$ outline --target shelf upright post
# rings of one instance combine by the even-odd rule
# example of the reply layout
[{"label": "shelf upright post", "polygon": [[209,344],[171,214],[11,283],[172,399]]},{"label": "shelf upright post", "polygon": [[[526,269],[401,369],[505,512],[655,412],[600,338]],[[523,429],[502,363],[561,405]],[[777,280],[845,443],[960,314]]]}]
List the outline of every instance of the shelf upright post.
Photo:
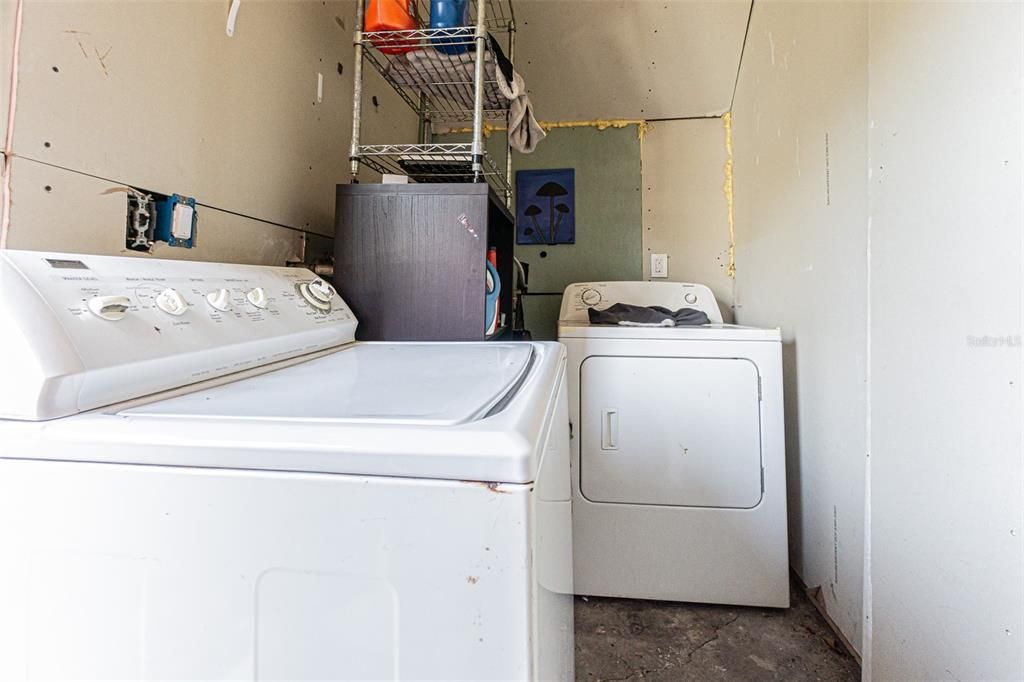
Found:
[{"label": "shelf upright post", "polygon": [[419,100],[419,110],[418,108],[419,121],[417,139],[419,144],[425,144],[428,140],[428,130],[430,123],[427,117],[428,104],[428,100],[425,93],[420,93]]},{"label": "shelf upright post", "polygon": [[361,122],[361,108],[363,80],[362,76],[363,58],[363,42],[364,8],[365,0],[357,0],[356,21],[354,36],[354,83],[352,129],[352,137],[350,153],[351,173],[351,183],[358,183],[358,176],[360,163],[359,154]]},{"label": "shelf upright post", "polygon": [[[510,139],[510,132],[511,112],[506,115],[506,186],[505,193],[506,207],[511,210],[512,206],[513,168],[512,155],[512,151]],[[514,15],[514,10],[511,10],[511,2],[510,9],[513,13],[509,21],[508,31],[509,35],[509,58],[514,68],[515,62],[516,30]]]},{"label": "shelf upright post", "polygon": [[474,101],[472,153],[472,162],[475,182],[483,180],[484,167],[483,112],[485,94],[485,61],[487,49],[486,11],[487,5],[487,0],[478,0],[475,37],[476,48],[474,82]]}]

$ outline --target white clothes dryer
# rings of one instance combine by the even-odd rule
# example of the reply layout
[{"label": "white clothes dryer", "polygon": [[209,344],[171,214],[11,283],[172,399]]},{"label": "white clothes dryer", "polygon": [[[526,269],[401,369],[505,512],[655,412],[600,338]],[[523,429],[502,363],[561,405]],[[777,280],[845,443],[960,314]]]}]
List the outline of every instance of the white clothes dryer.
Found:
[{"label": "white clothes dryer", "polygon": [[[786,490],[780,331],[723,324],[713,293],[703,285],[668,282],[601,282],[572,284],[564,291],[558,337],[568,350],[569,401],[573,435],[571,439],[575,586],[577,594],[776,607],[789,606]],[[706,312],[711,324],[686,327],[644,327],[589,324],[588,309],[604,309],[615,303],[697,309]]]}]

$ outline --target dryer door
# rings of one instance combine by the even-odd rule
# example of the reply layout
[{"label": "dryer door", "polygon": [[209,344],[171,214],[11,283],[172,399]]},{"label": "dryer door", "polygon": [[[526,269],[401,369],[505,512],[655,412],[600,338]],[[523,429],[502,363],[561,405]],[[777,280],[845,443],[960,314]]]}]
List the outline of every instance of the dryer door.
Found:
[{"label": "dryer door", "polygon": [[580,485],[583,496],[594,502],[747,509],[759,504],[762,494],[759,378],[756,365],[747,360],[730,358],[596,357],[587,358],[581,367],[580,428]]}]

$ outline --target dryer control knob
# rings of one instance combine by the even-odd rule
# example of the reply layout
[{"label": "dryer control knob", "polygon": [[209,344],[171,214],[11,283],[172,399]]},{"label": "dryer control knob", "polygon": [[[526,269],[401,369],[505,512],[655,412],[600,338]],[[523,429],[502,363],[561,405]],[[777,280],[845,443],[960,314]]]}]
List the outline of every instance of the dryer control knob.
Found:
[{"label": "dryer control knob", "polygon": [[601,294],[596,290],[591,288],[583,291],[581,297],[582,302],[588,306],[594,306],[601,302],[602,298]]},{"label": "dryer control knob", "polygon": [[265,290],[261,287],[257,287],[247,292],[246,297],[247,301],[253,306],[259,309],[265,309],[268,303]]},{"label": "dryer control knob", "polygon": [[698,303],[698,296],[694,293],[687,293],[684,297],[685,303],[692,305]]}]

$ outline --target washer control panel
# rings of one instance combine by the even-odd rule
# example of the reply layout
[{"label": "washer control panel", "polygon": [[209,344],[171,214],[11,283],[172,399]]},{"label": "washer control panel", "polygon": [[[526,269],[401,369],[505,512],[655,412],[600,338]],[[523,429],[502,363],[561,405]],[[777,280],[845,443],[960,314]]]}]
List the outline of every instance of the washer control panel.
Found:
[{"label": "washer control panel", "polygon": [[593,308],[604,309],[616,303],[621,303],[644,306],[661,306],[669,309],[692,308],[705,312],[712,323],[722,324],[722,316],[714,295],[708,287],[698,284],[669,282],[637,281],[633,282],[603,282],[577,283],[569,285],[563,294],[562,305],[559,318],[560,322],[572,324],[589,324],[588,309]]},{"label": "washer control panel", "polygon": [[94,408],[352,342],[357,322],[333,286],[305,269],[162,260],[139,257],[110,257],[7,250],[0,254],[0,350],[8,367],[24,375],[24,381],[6,381],[0,388],[0,418],[45,419]]}]

